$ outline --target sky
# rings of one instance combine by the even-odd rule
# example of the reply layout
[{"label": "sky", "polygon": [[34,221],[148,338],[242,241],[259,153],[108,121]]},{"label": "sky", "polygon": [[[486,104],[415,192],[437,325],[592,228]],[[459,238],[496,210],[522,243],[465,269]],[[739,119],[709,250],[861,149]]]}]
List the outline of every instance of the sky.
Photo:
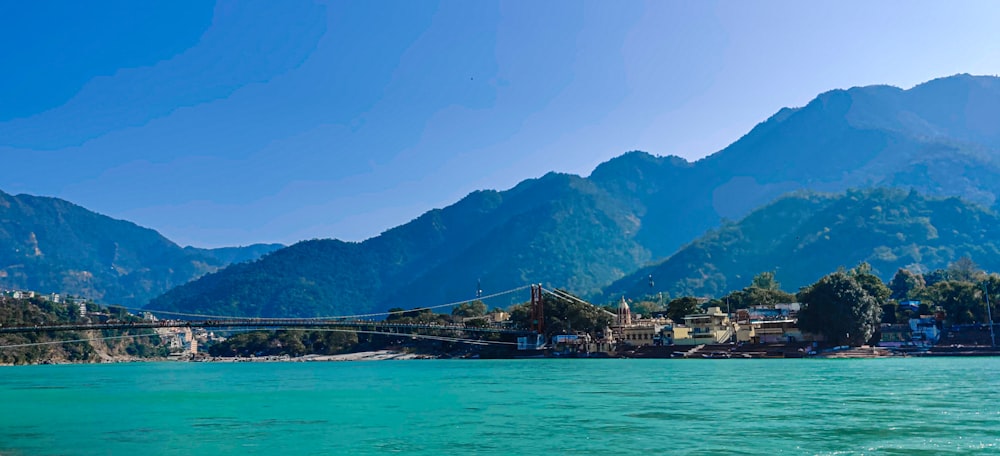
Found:
[{"label": "sky", "polygon": [[324,238],[362,241],[481,188],[503,190],[551,171],[588,175],[598,164],[633,149],[696,160],[720,150],[783,107],[801,106],[827,90],[874,84],[909,87],[931,79],[961,73],[1000,75],[1000,2],[838,1],[468,2],[386,1],[66,1],[0,3],[0,191],[62,198],[100,213],[154,229],[181,245],[215,247]]}]

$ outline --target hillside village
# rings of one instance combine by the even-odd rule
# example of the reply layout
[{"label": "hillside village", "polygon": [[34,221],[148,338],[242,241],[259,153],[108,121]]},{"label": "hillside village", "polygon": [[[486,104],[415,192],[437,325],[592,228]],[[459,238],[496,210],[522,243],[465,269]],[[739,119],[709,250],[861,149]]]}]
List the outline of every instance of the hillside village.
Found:
[{"label": "hillside village", "polygon": [[[138,312],[136,315],[122,307],[101,305],[88,298],[68,294],[52,293],[45,294],[30,290],[0,289],[0,305],[23,306],[33,303],[40,304],[46,315],[34,317],[35,321],[0,321],[0,326],[11,325],[42,324],[45,318],[53,318],[63,321],[90,323],[104,323],[134,320],[156,321],[157,317],[150,312]],[[158,345],[166,350],[158,353],[175,358],[190,357],[199,353],[199,344],[211,344],[225,339],[212,332],[201,328],[185,328],[156,328],[152,330],[159,338]],[[94,342],[101,340],[101,335],[93,335]]]}]

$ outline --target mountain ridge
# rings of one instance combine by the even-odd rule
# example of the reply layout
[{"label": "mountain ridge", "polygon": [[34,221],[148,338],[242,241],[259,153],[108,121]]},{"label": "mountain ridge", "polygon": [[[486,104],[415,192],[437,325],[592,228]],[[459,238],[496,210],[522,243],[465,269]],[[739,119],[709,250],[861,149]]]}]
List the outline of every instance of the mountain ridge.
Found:
[{"label": "mountain ridge", "polygon": [[[980,102],[1000,98],[1000,85],[995,77],[958,75],[927,82],[906,90],[881,85],[826,91],[802,107],[781,109],[722,150],[695,162],[634,151],[602,163],[587,177],[553,173],[522,182],[508,190],[474,192],[451,206],[434,210],[338,253],[352,258],[353,263],[333,265],[308,253],[309,247],[296,248],[305,262],[316,261],[316,267],[304,266],[274,285],[324,296],[324,302],[298,305],[286,301],[280,306],[294,315],[306,315],[315,310],[376,311],[395,306],[416,308],[418,300],[436,304],[469,298],[477,282],[492,291],[533,281],[562,287],[581,295],[600,298],[602,288],[645,265],[668,258],[687,243],[726,220],[734,220],[788,192],[804,189],[825,192],[876,186],[908,187],[929,195],[959,196],[992,207],[1000,194],[1000,184],[991,177],[999,174],[1000,116],[1000,105]],[[223,269],[224,280],[213,274],[153,300],[158,309],[210,311],[215,307],[238,309],[243,305],[261,309],[260,303],[235,305],[222,292],[205,299],[198,287],[221,280],[235,287],[253,288],[251,282]],[[281,273],[279,265],[265,259],[238,270],[247,277]],[[348,302],[337,296],[364,297],[363,289],[373,293],[359,302]],[[378,287],[357,284],[364,280],[377,281]],[[338,291],[322,290],[318,283]],[[254,293],[234,290],[240,296]]]},{"label": "mountain ridge", "polygon": [[[869,263],[876,274],[887,282],[900,267],[921,273],[944,268],[961,257],[968,257],[989,270],[1000,270],[1000,216],[992,209],[955,197],[929,197],[912,190],[874,188],[853,190],[838,194],[803,191],[794,192],[752,212],[740,221],[727,223],[694,240],[665,261],[644,268],[614,283],[605,290],[609,297],[637,297],[664,292],[674,295],[720,296],[749,284],[753,276],[761,272],[771,272],[790,291],[810,284],[839,267],[850,268],[861,262]],[[654,277],[654,286],[649,285],[648,276]]]},{"label": "mountain ridge", "polygon": [[281,246],[274,244],[258,244],[244,247],[215,249],[182,248],[153,230],[128,221],[111,218],[58,198],[22,194],[12,195],[0,191],[0,287],[26,289],[49,293],[69,293],[107,303],[138,306],[164,291],[234,262],[253,260]]}]

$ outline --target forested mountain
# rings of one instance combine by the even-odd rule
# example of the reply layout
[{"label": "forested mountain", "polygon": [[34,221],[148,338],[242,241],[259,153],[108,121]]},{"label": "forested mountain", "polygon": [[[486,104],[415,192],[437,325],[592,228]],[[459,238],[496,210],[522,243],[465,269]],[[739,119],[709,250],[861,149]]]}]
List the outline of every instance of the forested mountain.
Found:
[{"label": "forested mountain", "polygon": [[553,173],[524,182],[509,190],[475,192],[449,208],[433,210],[413,221],[358,244],[329,240],[303,242],[256,262],[214,273],[156,299],[150,308],[257,315],[300,315],[352,313],[442,303],[472,297],[478,279],[487,293],[535,281],[588,296],[600,297],[600,289],[649,263],[667,258],[681,247],[725,219],[736,219],[788,192],[803,189],[836,192],[868,186],[898,186],[932,195],[956,195],[984,205],[994,205],[1000,192],[998,152],[1000,145],[1000,78],[960,75],[932,81],[907,90],[880,85],[826,92],[801,108],[783,109],[725,149],[696,162],[633,151],[600,165],[587,178]]},{"label": "forested mountain", "polygon": [[[930,197],[899,189],[848,190],[845,194],[793,193],[755,211],[737,223],[729,222],[690,243],[664,262],[643,269],[615,283],[606,290],[609,296],[637,297],[653,293],[667,292],[674,296],[720,296],[749,285],[753,275],[770,270],[786,290],[794,292],[840,267],[850,268],[862,262],[870,263],[875,273],[887,282],[900,267],[920,273],[943,268],[960,258],[968,257],[987,270],[1000,270],[1000,216],[983,206],[956,198]],[[654,286],[648,285],[651,274]]]},{"label": "forested mountain", "polygon": [[207,314],[277,316],[358,313],[398,306],[409,308],[472,297],[479,282],[487,293],[514,288],[528,283],[534,277],[550,277],[552,282],[595,293],[613,277],[620,277],[651,259],[648,252],[630,236],[638,227],[633,215],[592,182],[577,176],[551,173],[541,178],[529,180],[505,192],[477,191],[449,208],[430,211],[415,220],[359,244],[326,239],[305,241],[276,252],[256,262],[236,265],[171,291],[149,303],[152,309],[194,311]]},{"label": "forested mountain", "polygon": [[13,196],[0,191],[0,288],[23,289],[49,293],[67,293],[105,303],[139,306],[167,290],[237,261],[248,261],[281,247],[277,244],[218,249],[182,248],[150,229],[95,213],[61,199],[23,195]]}]

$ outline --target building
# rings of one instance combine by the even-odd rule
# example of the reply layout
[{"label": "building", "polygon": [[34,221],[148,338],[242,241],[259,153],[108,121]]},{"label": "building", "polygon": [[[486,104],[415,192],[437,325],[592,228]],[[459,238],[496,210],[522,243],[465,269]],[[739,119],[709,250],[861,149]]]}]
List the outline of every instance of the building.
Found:
[{"label": "building", "polygon": [[678,325],[668,324],[662,326],[659,333],[659,343],[654,343],[654,345],[674,345],[678,339],[686,339],[690,338],[690,328]]},{"label": "building", "polygon": [[615,324],[610,330],[609,343],[623,343],[630,346],[660,345],[662,342],[661,329],[669,323],[664,319],[643,319],[638,315],[633,315],[624,296],[620,302],[615,315]]},{"label": "building", "polygon": [[753,306],[747,309],[738,309],[736,318],[738,325],[736,332],[736,338],[738,342],[756,344],[761,343],[768,344],[797,342],[811,339],[801,332],[797,325],[797,314],[801,307],[801,303],[780,303],[766,306]]},{"label": "building", "polygon": [[158,328],[154,330],[160,337],[167,341],[172,356],[195,355],[198,353],[198,341],[192,329],[190,328]]},{"label": "building", "polygon": [[693,345],[725,343],[731,341],[736,332],[736,326],[729,318],[727,314],[722,312],[719,307],[709,307],[705,313],[688,315],[684,317],[685,325],[691,332],[684,338],[675,338],[674,343],[678,345]]},{"label": "building", "polygon": [[908,324],[882,324],[880,327],[880,339],[877,345],[881,347],[899,347],[907,345],[911,342],[912,331]]},{"label": "building", "polygon": [[[745,312],[750,320],[769,320],[792,319],[797,318],[797,314],[801,308],[801,303],[781,303],[777,304],[757,306],[753,306],[746,310]],[[741,321],[743,313],[737,321]]]},{"label": "building", "polygon": [[639,346],[654,345],[654,341],[658,340],[659,328],[653,322],[645,322],[642,324],[635,324],[628,326],[624,326],[620,328],[620,341],[633,346]]},{"label": "building", "polygon": [[15,299],[27,299],[34,298],[37,294],[33,291],[29,291],[15,290],[12,296]]},{"label": "building", "polygon": [[618,306],[617,315],[617,325],[623,327],[632,325],[632,317],[630,307],[623,296]]},{"label": "building", "polygon": [[941,332],[938,326],[938,322],[936,318],[931,316],[922,316],[919,318],[910,318],[909,323],[911,334],[911,341],[917,345],[934,345],[940,340]]},{"label": "building", "polygon": [[799,342],[805,340],[803,334],[797,326],[797,320],[791,319],[775,319],[771,320],[751,321],[756,336],[756,340],[751,342],[769,344]]},{"label": "building", "polygon": [[487,315],[484,317],[491,323],[495,324],[499,324],[510,321],[510,314],[504,311],[500,310],[485,314]]}]

